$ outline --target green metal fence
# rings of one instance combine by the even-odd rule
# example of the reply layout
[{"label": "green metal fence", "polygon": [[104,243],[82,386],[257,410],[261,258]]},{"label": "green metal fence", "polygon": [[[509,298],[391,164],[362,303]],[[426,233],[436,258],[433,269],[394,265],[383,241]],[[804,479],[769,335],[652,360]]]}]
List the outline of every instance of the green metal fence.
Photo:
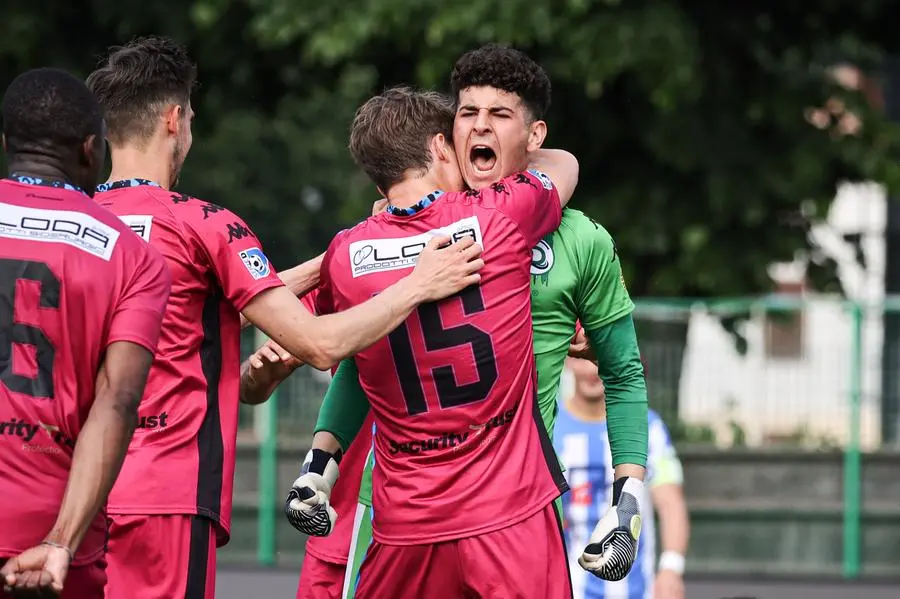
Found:
[{"label": "green metal fence", "polygon": [[[697,533],[688,570],[745,573],[750,563],[737,546],[733,555],[725,555],[703,526],[710,530],[767,519],[781,523],[757,542],[756,554],[766,555],[773,536],[796,537],[812,517],[840,523],[840,563],[830,563],[810,546],[808,560],[802,545],[792,553],[804,573],[841,573],[846,579],[870,572],[900,575],[900,547],[897,542],[877,541],[884,535],[867,534],[865,526],[894,529],[900,539],[900,496],[882,488],[883,474],[866,480],[863,457],[873,452],[888,453],[879,463],[893,464],[900,475],[900,457],[891,462],[896,440],[884,438],[885,424],[898,416],[894,413],[882,414],[885,353],[884,316],[900,313],[900,299],[870,305],[835,298],[768,297],[698,301],[645,299],[637,302],[635,320],[645,362],[651,406],[665,418],[685,460],[686,489]],[[300,369],[265,406],[242,410],[235,517],[248,519],[236,529],[231,546],[223,554],[223,561],[257,561],[262,564],[289,563],[302,560],[302,540],[281,522],[280,502],[308,445],[328,376],[309,369]],[[761,483],[757,497],[753,485],[733,497],[722,497],[723,476],[767,478],[772,467],[792,464],[775,484],[785,492],[784,506],[773,500],[779,493]],[[822,484],[811,483],[788,494],[790,471],[802,475],[804,454],[832,467],[821,474]],[[791,563],[768,566],[756,557],[752,570],[793,572]],[[720,464],[737,460],[727,474],[709,475],[703,464]],[[882,561],[867,570],[865,561],[883,549]],[[253,539],[239,539],[238,530],[252,531],[251,520],[256,523]],[[833,498],[824,489],[835,485],[838,479],[843,490]],[[260,339],[245,338],[247,352]],[[863,488],[876,502],[864,503]]]}]

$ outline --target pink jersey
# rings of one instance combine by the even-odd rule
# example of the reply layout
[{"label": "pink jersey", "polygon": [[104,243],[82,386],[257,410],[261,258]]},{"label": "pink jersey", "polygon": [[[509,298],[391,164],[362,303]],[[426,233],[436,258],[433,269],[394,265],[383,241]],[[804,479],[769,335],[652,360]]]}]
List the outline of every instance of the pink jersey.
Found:
[{"label": "pink jersey", "polygon": [[[361,483],[362,476],[372,441],[372,430],[373,418],[370,411],[359,433],[348,448],[340,463],[340,475],[331,495],[331,504],[339,516],[334,529],[328,537],[309,537],[306,546],[306,551],[315,557],[331,563],[346,564],[353,532],[354,519]],[[301,301],[312,313],[316,315],[319,287],[300,297]],[[332,376],[336,370],[336,366],[332,371]]]},{"label": "pink jersey", "polygon": [[[0,181],[0,470],[3,482],[0,498],[0,558],[13,556],[43,540],[54,525],[68,479],[75,443],[94,402],[96,380],[106,346],[119,341],[129,341],[155,352],[171,280],[161,255],[131,232],[123,223],[75,187],[59,184],[53,187],[36,179],[20,177]],[[74,565],[88,564],[103,555],[106,536],[105,515],[100,510],[77,552]]]},{"label": "pink jersey", "polygon": [[262,250],[259,241],[240,218],[220,206],[166,190],[147,181],[131,180],[104,185],[96,198],[164,254],[172,275],[172,288],[159,345],[140,410],[140,421],[121,473],[108,501],[110,514],[197,514],[216,521],[219,544],[225,544],[229,539],[239,403],[240,312],[257,294],[282,284]]},{"label": "pink jersey", "polygon": [[475,535],[510,526],[534,514],[567,488],[537,410],[530,305],[530,267],[532,246],[561,223],[559,196],[547,176],[534,171],[513,175],[480,192],[431,194],[411,209],[390,209],[335,237],[325,257],[319,303],[320,311],[343,311],[366,300],[410,273],[422,248],[435,234],[446,234],[457,240],[469,235],[484,248],[482,282],[438,303],[424,304],[386,338],[356,356],[362,387],[371,401],[376,425],[373,484],[374,536],[379,543],[402,545],[440,542]]}]

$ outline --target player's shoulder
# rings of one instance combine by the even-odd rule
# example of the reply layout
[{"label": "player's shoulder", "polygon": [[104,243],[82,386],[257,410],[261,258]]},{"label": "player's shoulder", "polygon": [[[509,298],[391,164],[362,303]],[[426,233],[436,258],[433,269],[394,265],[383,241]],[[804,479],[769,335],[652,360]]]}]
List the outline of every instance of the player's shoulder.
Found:
[{"label": "player's shoulder", "polygon": [[160,201],[165,204],[171,213],[180,220],[194,224],[204,224],[214,226],[224,223],[234,228],[244,230],[243,235],[249,235],[246,225],[242,219],[229,209],[210,201],[199,198],[185,193],[159,190],[155,192]]},{"label": "player's shoulder", "polygon": [[561,234],[566,234],[576,236],[586,235],[593,238],[611,238],[610,234],[606,228],[594,219],[583,212],[573,208],[566,207],[562,212],[562,217],[559,229]]},{"label": "player's shoulder", "polygon": [[477,190],[473,189],[448,193],[449,199],[460,201],[468,201],[474,203],[485,203],[489,205],[499,196],[507,196],[525,191],[538,191],[542,189],[548,191],[553,188],[552,182],[547,175],[535,169],[513,173],[483,188]]},{"label": "player's shoulder", "polygon": [[342,248],[362,239],[375,235],[383,234],[386,227],[384,216],[380,214],[369,217],[353,226],[339,230],[334,236],[329,244],[329,251],[333,252],[339,248]]}]

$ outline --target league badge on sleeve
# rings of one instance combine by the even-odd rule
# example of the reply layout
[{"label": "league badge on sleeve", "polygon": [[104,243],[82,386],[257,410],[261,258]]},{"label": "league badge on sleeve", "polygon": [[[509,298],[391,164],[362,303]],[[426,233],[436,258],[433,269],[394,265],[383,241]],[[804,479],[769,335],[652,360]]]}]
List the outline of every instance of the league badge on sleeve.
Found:
[{"label": "league badge on sleeve", "polygon": [[269,261],[263,252],[258,248],[254,247],[239,252],[239,256],[254,280],[259,280],[269,275],[270,271]]},{"label": "league badge on sleeve", "polygon": [[552,182],[548,175],[536,169],[528,169],[528,172],[534,176],[539,179],[543,187],[547,190],[552,190],[553,186]]}]

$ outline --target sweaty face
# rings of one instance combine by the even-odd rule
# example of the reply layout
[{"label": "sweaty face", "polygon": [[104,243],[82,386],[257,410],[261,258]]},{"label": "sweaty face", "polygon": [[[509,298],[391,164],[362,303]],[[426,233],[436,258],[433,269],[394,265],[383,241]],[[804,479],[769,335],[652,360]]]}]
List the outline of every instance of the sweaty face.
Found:
[{"label": "sweaty face", "polygon": [[191,127],[194,116],[190,101],[183,113],[177,136],[176,135],[172,157],[172,180],[170,183],[170,188],[177,184],[183,164],[192,145],[192,129]]},{"label": "sweaty face", "polygon": [[454,125],[454,143],[460,167],[466,183],[473,189],[483,188],[510,174],[524,169],[527,165],[529,122],[527,110],[519,96],[493,87],[477,86],[460,90]]},{"label": "sweaty face", "polygon": [[581,359],[568,359],[567,365],[573,373],[576,392],[586,400],[601,401],[605,399],[605,388],[603,383],[598,374],[598,368],[593,362]]}]

